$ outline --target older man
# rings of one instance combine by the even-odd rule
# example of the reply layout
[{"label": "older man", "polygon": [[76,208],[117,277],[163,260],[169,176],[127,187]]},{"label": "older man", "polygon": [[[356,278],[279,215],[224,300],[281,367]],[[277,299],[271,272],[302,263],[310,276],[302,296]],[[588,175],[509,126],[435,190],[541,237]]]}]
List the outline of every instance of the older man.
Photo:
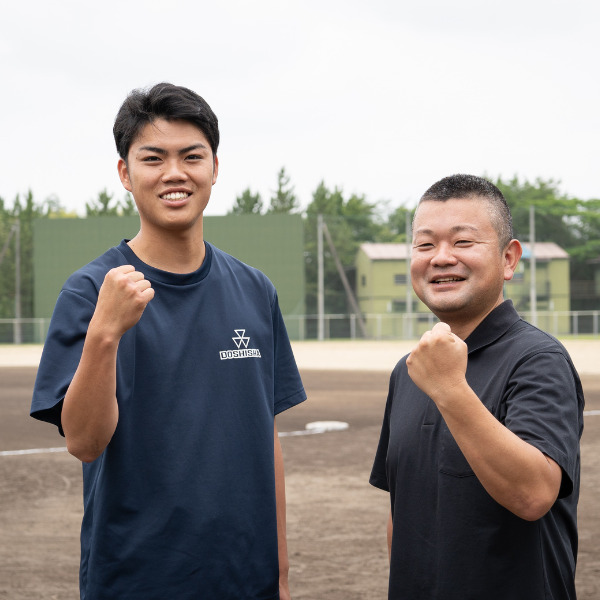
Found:
[{"label": "older man", "polygon": [[414,218],[411,276],[415,293],[441,321],[423,336],[413,351],[399,362],[392,374],[381,435],[370,483],[391,493],[391,512],[387,530],[390,553],[389,599],[398,600],[542,600],[575,598],[574,580],[577,549],[577,510],[580,465],[579,442],[582,433],[584,400],[580,380],[566,351],[557,340],[520,319],[510,300],[503,299],[503,283],[512,277],[522,253],[521,245],[513,236],[510,212],[501,192],[487,180],[468,175],[454,175],[435,183],[421,198]]}]

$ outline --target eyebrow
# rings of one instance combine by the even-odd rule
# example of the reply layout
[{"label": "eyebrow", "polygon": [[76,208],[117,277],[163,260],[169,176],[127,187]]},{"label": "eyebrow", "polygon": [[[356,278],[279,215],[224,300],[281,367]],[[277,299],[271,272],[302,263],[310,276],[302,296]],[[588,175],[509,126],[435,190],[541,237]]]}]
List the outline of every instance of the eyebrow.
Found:
[{"label": "eyebrow", "polygon": [[[184,148],[177,152],[181,155],[191,151],[200,149],[207,150],[207,146],[201,143],[197,143]],[[163,148],[147,145],[149,146],[143,146],[139,148],[139,151],[144,151],[153,152],[162,155],[166,155],[167,151]]]},{"label": "eyebrow", "polygon": [[[459,225],[453,226],[450,230],[451,233],[458,233],[467,230],[475,232],[480,231],[476,226],[465,224]],[[435,232],[428,228],[420,228],[413,233],[417,234],[434,234]]]}]

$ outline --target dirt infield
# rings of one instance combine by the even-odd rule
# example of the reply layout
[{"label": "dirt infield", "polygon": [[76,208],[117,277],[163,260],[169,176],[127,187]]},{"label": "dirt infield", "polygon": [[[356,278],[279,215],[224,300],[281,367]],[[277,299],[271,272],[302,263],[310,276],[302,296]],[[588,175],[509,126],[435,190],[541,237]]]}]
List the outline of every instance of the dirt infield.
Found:
[{"label": "dirt infield", "polygon": [[[306,370],[357,370],[390,372],[400,357],[410,352],[417,341],[411,340],[330,340],[322,341],[309,340],[292,342],[293,351],[300,368]],[[600,340],[572,338],[561,340],[569,352],[580,375],[600,375]],[[42,345],[0,345],[0,367],[37,366],[42,352]]]},{"label": "dirt infield", "polygon": [[[388,495],[369,486],[367,481],[378,438],[389,375],[383,371],[331,371],[301,369],[310,400],[278,417],[279,430],[287,432],[303,430],[307,422],[323,420],[342,420],[351,424],[348,430],[317,435],[282,437],[287,472],[288,526],[292,595],[295,600],[378,600],[386,597],[387,573],[387,553],[385,543],[385,525],[388,509]],[[71,600],[77,598],[78,539],[81,516],[81,469],[79,463],[65,452],[0,456],[0,600]],[[582,490],[579,515],[580,527],[580,548],[577,580],[579,600],[598,599],[600,592],[600,416],[588,416],[586,420],[582,448]],[[59,447],[64,442],[52,427],[34,421],[27,416],[36,367],[0,367],[0,452],[24,449]],[[588,410],[600,410],[600,376],[583,377]]]}]

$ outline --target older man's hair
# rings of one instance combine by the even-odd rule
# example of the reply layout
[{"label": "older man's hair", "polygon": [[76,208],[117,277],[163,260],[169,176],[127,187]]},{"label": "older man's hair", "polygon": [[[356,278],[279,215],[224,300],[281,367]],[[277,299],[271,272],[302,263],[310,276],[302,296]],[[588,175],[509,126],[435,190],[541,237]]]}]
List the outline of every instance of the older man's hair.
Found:
[{"label": "older man's hair", "polygon": [[512,219],[509,207],[501,191],[493,184],[487,180],[477,176],[465,174],[456,174],[444,178],[432,185],[423,195],[419,201],[419,205],[426,201],[446,201],[452,199],[464,199],[483,200],[487,204],[492,225],[497,233],[501,250],[505,248],[514,236],[513,232]]}]

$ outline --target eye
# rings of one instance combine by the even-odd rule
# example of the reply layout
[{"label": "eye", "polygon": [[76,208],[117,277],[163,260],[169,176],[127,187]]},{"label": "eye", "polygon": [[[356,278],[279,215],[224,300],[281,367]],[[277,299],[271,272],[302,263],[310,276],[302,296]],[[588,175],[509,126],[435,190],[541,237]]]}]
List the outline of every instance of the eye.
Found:
[{"label": "eye", "polygon": [[423,243],[418,243],[414,245],[414,248],[417,249],[428,249],[433,248],[433,244],[430,242],[421,242]]},{"label": "eye", "polygon": [[473,241],[471,240],[458,240],[456,243],[457,246],[465,246],[473,244]]},{"label": "eye", "polygon": [[152,155],[154,156],[148,156],[143,158],[142,161],[143,162],[157,162],[161,160],[160,157],[156,156]]},{"label": "eye", "polygon": [[192,154],[187,156],[186,155],[186,160],[202,160],[203,157],[201,155],[197,154]]}]

